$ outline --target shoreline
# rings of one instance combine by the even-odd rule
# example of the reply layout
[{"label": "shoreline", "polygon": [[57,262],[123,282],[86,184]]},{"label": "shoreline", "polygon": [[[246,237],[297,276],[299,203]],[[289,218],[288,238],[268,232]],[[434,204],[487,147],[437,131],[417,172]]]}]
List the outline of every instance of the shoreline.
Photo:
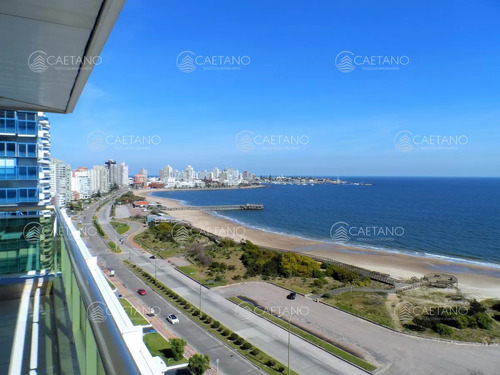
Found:
[{"label": "shoreline", "polygon": [[265,188],[268,186],[260,184],[261,185],[238,186],[229,187],[207,188],[208,187],[200,188],[159,188],[139,189],[138,192],[141,193],[145,193],[148,197],[150,193],[157,192],[161,192],[168,191],[166,192],[179,191],[210,191],[229,190],[252,189]]},{"label": "shoreline", "polygon": [[[301,238],[283,234],[274,233],[249,227],[225,218],[216,216],[203,211],[185,211],[171,211],[167,213],[171,216],[186,221],[193,226],[222,237],[228,237],[238,242],[243,239],[248,240],[262,247],[293,251],[330,258],[345,263],[387,274],[397,279],[408,279],[438,272],[455,274],[459,280],[459,288],[471,298],[483,299],[488,298],[500,298],[500,268],[457,261],[365,248],[360,246],[347,244],[343,245]],[[159,189],[138,190],[137,195],[145,195],[149,199],[154,199],[168,207],[179,207],[186,206],[175,199],[159,197],[151,195],[155,192],[173,190]]]}]

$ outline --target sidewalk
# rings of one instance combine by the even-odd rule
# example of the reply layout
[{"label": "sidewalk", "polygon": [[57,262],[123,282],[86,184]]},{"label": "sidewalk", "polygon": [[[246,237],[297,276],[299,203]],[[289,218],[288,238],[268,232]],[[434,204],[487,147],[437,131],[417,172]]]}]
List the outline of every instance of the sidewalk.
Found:
[{"label": "sidewalk", "polygon": [[[135,294],[125,287],[121,280],[116,276],[110,277],[108,269],[100,265],[101,269],[117,288],[116,293],[121,294],[125,298],[139,311],[149,311],[149,306],[145,305],[141,300],[137,298]],[[156,315],[152,317],[146,315],[145,317],[151,324],[154,329],[165,338],[168,340],[175,338],[179,338],[174,333],[167,328],[163,320]],[[187,344],[184,351],[184,356],[188,359],[195,354],[198,354]],[[217,375],[217,370],[212,367],[204,373],[207,375]]]}]

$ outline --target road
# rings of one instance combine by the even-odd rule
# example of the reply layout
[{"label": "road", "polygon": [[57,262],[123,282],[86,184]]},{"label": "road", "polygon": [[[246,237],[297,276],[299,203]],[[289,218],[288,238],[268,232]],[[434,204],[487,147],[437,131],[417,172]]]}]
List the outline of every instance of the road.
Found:
[{"label": "road", "polygon": [[[235,314],[235,305],[216,292],[203,288],[202,293],[202,310],[251,343],[286,365],[288,361],[288,335],[287,331],[243,309]],[[346,374],[358,375],[367,373],[354,366],[295,336],[291,336],[290,366],[293,370],[301,374],[335,375]],[[165,260],[157,259],[157,278],[195,306],[199,306],[200,288],[199,284],[178,271]],[[99,236],[83,237],[93,246],[100,258],[104,258],[109,266],[116,265],[115,261],[120,261],[130,256],[130,260],[153,275],[155,270],[154,260],[149,259],[150,254],[136,249],[125,241],[120,245],[124,251],[121,255],[108,252]],[[98,219],[104,230],[109,233],[113,233],[114,229],[109,225],[109,206],[107,205],[98,212]],[[207,348],[199,349],[195,342],[189,342],[196,350],[205,353]],[[91,211],[86,213],[86,223],[90,224],[92,215]],[[243,368],[236,371],[228,371],[227,374],[236,374],[245,373]],[[110,239],[116,242],[120,239],[116,236]],[[220,362],[220,369],[224,371]],[[139,228],[135,227],[131,231]]]},{"label": "road", "polygon": [[[148,306],[158,306],[161,311],[159,315],[164,319],[166,327],[180,337],[184,338],[196,352],[210,355],[211,365],[216,368],[216,359],[219,359],[218,369],[221,374],[231,375],[235,374],[254,375],[266,374],[236,352],[209,334],[202,328],[188,318],[176,308],[148,287],[127,268],[121,262],[129,256],[125,253],[115,254],[109,251],[100,237],[87,227],[92,226],[92,213],[99,204],[93,204],[82,215],[81,221],[88,234],[83,238],[89,248],[98,257],[98,261],[115,270],[115,274],[126,286],[131,291],[136,291],[140,288],[144,288],[148,291],[148,295],[140,297]],[[178,314],[181,324],[173,325],[166,322],[166,316],[172,312]],[[104,216],[104,210],[110,210],[107,204],[99,213],[99,217]],[[137,223],[131,230],[138,230],[143,226]],[[104,224],[105,231],[110,229]]]}]

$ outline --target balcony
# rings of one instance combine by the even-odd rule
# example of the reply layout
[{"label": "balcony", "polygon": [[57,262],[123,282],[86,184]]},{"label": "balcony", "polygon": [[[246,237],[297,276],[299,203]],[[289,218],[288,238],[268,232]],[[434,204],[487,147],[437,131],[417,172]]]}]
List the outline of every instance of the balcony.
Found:
[{"label": "balcony", "polygon": [[[97,264],[97,258],[91,255],[68,216],[63,211],[57,210],[49,218],[24,218],[20,217],[0,219],[0,233],[10,233],[7,237],[0,235],[0,282],[0,320],[5,348],[0,354],[0,373],[47,373],[149,375],[159,375],[168,369],[164,362],[158,357],[152,357],[142,339],[143,334],[142,327],[133,325]],[[36,230],[30,235],[26,236],[26,228],[31,225]]]},{"label": "balcony", "polygon": [[39,176],[37,171],[39,171],[37,166],[19,166],[11,168],[0,168],[0,180],[37,180]]},{"label": "balcony", "polygon": [[0,204],[8,204],[31,203],[37,203],[39,200],[38,188],[9,188],[5,189],[0,189]]}]

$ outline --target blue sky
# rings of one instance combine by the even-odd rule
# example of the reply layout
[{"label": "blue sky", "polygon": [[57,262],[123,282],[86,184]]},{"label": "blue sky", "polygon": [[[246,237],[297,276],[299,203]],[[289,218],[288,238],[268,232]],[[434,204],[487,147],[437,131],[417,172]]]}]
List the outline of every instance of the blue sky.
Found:
[{"label": "blue sky", "polygon": [[[102,53],[102,64],[94,69],[74,113],[67,115],[51,115],[53,156],[63,159],[74,167],[101,164],[109,158],[127,162],[133,175],[143,166],[153,175],[166,163],[183,170],[190,163],[196,170],[231,167],[259,174],[369,176],[500,176],[500,90],[500,50],[499,35],[500,3],[496,1],[455,2],[348,1],[199,1],[191,2],[156,0],[128,0]],[[347,74],[336,69],[335,58],[342,50],[360,56],[407,56],[409,62],[398,70],[363,70],[361,66]],[[191,51],[198,56],[248,56],[251,62],[237,70],[204,70],[202,66],[190,73],[181,72],[176,65],[177,56],[184,51]],[[420,136],[467,136],[467,143],[450,148],[426,149],[417,144],[410,152],[397,151],[394,136],[403,129]],[[267,147],[258,144],[245,153],[237,145],[236,136],[245,129],[262,138],[274,136],[307,136],[308,142],[290,148],[284,143]],[[135,143],[132,147],[120,146],[108,140],[131,135],[162,140],[156,145]],[[89,143],[96,132],[109,136],[105,151],[96,151]]]}]

